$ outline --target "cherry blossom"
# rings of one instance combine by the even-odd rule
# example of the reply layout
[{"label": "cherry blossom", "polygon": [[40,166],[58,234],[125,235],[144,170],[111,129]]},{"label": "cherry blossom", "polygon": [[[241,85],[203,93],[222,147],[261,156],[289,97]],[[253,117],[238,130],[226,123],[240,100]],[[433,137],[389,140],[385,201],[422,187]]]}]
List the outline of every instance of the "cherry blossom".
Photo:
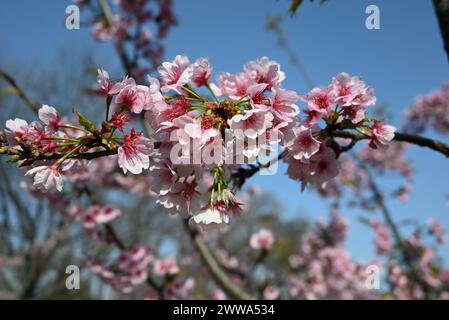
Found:
[{"label": "cherry blossom", "polygon": [[43,105],[39,110],[38,112],[39,118],[44,125],[46,126],[46,130],[51,133],[57,132],[59,128],[62,124],[61,120],[55,108],[51,107],[47,105]]},{"label": "cherry blossom", "polygon": [[48,191],[54,189],[60,192],[63,188],[64,180],[59,168],[57,165],[41,165],[43,166],[38,166],[31,169],[26,172],[25,175],[33,175],[33,185],[37,188],[43,191]]},{"label": "cherry blossom", "polygon": [[386,125],[381,123],[382,122],[375,122],[370,128],[372,133],[371,138],[370,146],[375,149],[379,147],[384,148],[394,137],[394,133],[396,130],[396,128],[390,125]]},{"label": "cherry blossom", "polygon": [[274,237],[271,231],[266,229],[262,229],[255,233],[253,234],[250,239],[250,246],[254,249],[260,249],[267,250],[267,251],[272,249],[274,242]]},{"label": "cherry blossom", "polygon": [[154,273],[157,275],[162,277],[175,275],[179,273],[180,270],[178,264],[177,266],[176,260],[172,257],[167,257],[165,258],[160,260],[156,260],[154,263]]},{"label": "cherry blossom", "polygon": [[173,61],[174,62],[165,62],[157,69],[162,79],[163,86],[161,88],[162,92],[166,92],[172,90],[180,92],[180,88],[190,82],[193,75],[193,68],[190,63],[188,57],[181,55],[177,55]]},{"label": "cherry blossom", "polygon": [[211,74],[211,67],[210,67],[208,59],[204,58],[199,58],[195,63],[193,66],[193,70],[192,81],[195,85],[199,87],[208,84]]},{"label": "cherry blossom", "polygon": [[149,168],[150,164],[150,156],[153,151],[153,144],[151,140],[142,136],[144,132],[138,133],[135,132],[134,127],[131,131],[130,135],[125,135],[123,145],[119,147],[118,152],[118,159],[119,167],[122,168],[124,173],[128,173],[126,172],[129,171],[134,174],[140,174],[144,170]]}]

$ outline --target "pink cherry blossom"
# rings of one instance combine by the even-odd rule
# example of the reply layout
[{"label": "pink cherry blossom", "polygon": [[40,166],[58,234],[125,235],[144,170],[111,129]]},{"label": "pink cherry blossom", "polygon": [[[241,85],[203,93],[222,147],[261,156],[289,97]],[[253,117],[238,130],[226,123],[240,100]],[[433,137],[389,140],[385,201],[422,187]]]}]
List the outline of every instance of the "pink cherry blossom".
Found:
[{"label": "pink cherry blossom", "polygon": [[64,180],[57,165],[51,165],[49,166],[45,165],[35,167],[27,171],[25,175],[33,175],[33,185],[40,190],[44,192],[51,191],[55,189],[60,192],[62,191],[63,187]]},{"label": "pink cherry blossom", "polygon": [[299,99],[299,97],[296,92],[280,88],[276,88],[272,90],[272,94],[270,98],[271,106],[274,115],[280,120],[290,122],[298,115],[299,111],[298,107],[296,104]]},{"label": "pink cherry blossom", "polygon": [[7,135],[10,144],[12,145],[16,145],[17,143],[14,138],[16,137],[20,139],[26,138],[29,133],[29,128],[30,126],[27,121],[17,118],[13,120],[11,119],[6,121]]},{"label": "pink cherry blossom", "polygon": [[82,216],[83,224],[85,228],[90,229],[94,228],[98,225],[108,223],[114,220],[121,215],[121,211],[117,208],[111,205],[104,207],[96,206],[92,206],[87,209]]},{"label": "pink cherry blossom", "polygon": [[386,125],[381,122],[376,122],[370,127],[371,131],[371,136],[370,147],[374,148],[374,149],[387,147],[388,143],[394,138],[395,134],[396,128],[390,125]]},{"label": "pink cherry blossom", "polygon": [[168,276],[172,276],[177,274],[181,271],[174,257],[169,256],[163,259],[157,260],[154,262],[154,266],[153,270],[156,275],[163,277]]},{"label": "pink cherry blossom", "polygon": [[198,224],[208,225],[213,224],[219,225],[224,224],[228,224],[229,222],[229,215],[224,212],[215,208],[208,208],[205,210],[201,211],[193,216],[193,221]]},{"label": "pink cherry blossom", "polygon": [[180,93],[181,87],[187,84],[191,81],[193,74],[193,69],[187,56],[177,55],[173,61],[174,62],[165,62],[157,69],[162,79],[163,85],[161,89],[163,93],[172,90]]},{"label": "pink cherry blossom", "polygon": [[195,285],[195,281],[193,278],[189,277],[189,278],[181,280],[175,280],[164,292],[164,296],[166,299],[189,300],[193,299],[192,290],[194,289]]},{"label": "pink cherry blossom", "polygon": [[254,249],[260,249],[267,250],[267,251],[272,249],[274,242],[274,238],[273,234],[270,230],[266,229],[262,229],[252,235],[250,239],[250,246]]},{"label": "pink cherry blossom", "polygon": [[321,144],[317,139],[313,137],[312,128],[301,126],[293,129],[294,135],[294,139],[289,147],[289,152],[295,159],[300,160],[305,159],[309,159],[315,154],[319,151]]},{"label": "pink cherry blossom", "polygon": [[222,290],[218,289],[214,289],[212,293],[212,300],[225,300],[227,299],[226,295]]},{"label": "pink cherry blossom", "polygon": [[449,82],[444,82],[440,88],[426,95],[420,96],[416,98],[414,103],[405,113],[406,121],[405,126],[405,130],[409,132],[418,133],[418,134],[424,132],[429,126],[439,133],[445,133],[449,132]]},{"label": "pink cherry blossom", "polygon": [[311,159],[312,160],[311,171],[311,175],[310,179],[311,183],[317,185],[321,185],[334,178],[338,175],[339,171],[339,164],[336,158],[333,150],[322,145],[319,152],[313,155]]},{"label": "pink cherry blossom", "polygon": [[128,120],[129,113],[125,111],[119,114],[117,113],[113,113],[111,119],[111,125],[116,128],[123,133],[124,129],[124,126],[128,124],[129,122],[129,118]]},{"label": "pink cherry blossom", "polygon": [[146,97],[148,92],[148,87],[140,85],[136,85],[132,83],[127,85],[121,89],[117,96],[115,101],[119,105],[128,109],[134,113],[140,113],[144,110],[146,101]]},{"label": "pink cherry blossom", "polygon": [[273,61],[266,57],[263,57],[255,61],[250,62],[244,66],[245,73],[249,75],[256,83],[264,83],[268,85],[269,89],[273,87],[278,87],[285,78],[285,72],[281,71],[279,63]]},{"label": "pink cherry blossom", "polygon": [[197,189],[197,185],[193,182],[188,180],[185,182],[177,182],[173,185],[168,193],[164,195],[160,195],[157,202],[164,206],[169,212],[175,214],[175,213],[179,214],[184,217],[194,215],[198,213],[204,205],[204,200],[200,193]]},{"label": "pink cherry blossom", "polygon": [[218,95],[220,96],[222,95],[227,96],[232,99],[239,99],[247,94],[248,88],[252,85],[256,83],[247,73],[243,72],[233,74],[227,73],[222,73],[217,76],[217,80],[219,91]]},{"label": "pink cherry blossom", "polygon": [[303,101],[307,102],[309,110],[314,111],[318,113],[322,116],[328,116],[333,110],[333,105],[335,101],[335,95],[331,87],[326,87],[322,88],[315,88],[310,91],[307,96],[301,98]]},{"label": "pink cherry blossom", "polygon": [[56,132],[63,123],[61,121],[60,117],[57,112],[55,108],[52,107],[47,105],[43,105],[39,110],[38,113],[40,121],[45,124],[48,133],[52,133]]},{"label": "pink cherry blossom", "polygon": [[210,67],[208,59],[204,58],[200,58],[194,63],[193,68],[192,82],[197,86],[200,87],[204,85],[208,82],[211,75],[211,67]]},{"label": "pink cherry blossom", "polygon": [[153,144],[151,140],[142,136],[143,132],[139,133],[136,133],[133,127],[130,134],[124,136],[124,140],[122,145],[118,149],[118,163],[120,168],[122,168],[125,174],[129,171],[134,174],[140,174],[144,169],[148,169],[150,165],[150,156],[153,152]]},{"label": "pink cherry blossom", "polygon": [[342,106],[351,106],[354,99],[364,90],[365,86],[364,82],[361,78],[356,76],[352,77],[344,72],[339,74],[332,79],[331,87],[335,96],[335,102]]},{"label": "pink cherry blossom", "polygon": [[446,242],[447,238],[445,234],[445,230],[443,225],[439,222],[434,219],[429,219],[428,224],[429,228],[429,232],[436,237],[438,243],[442,244]]},{"label": "pink cherry blossom", "polygon": [[254,139],[261,135],[268,129],[272,127],[273,114],[272,114],[260,109],[253,109],[243,114],[239,114],[234,116],[231,120],[230,128],[240,137],[245,136],[249,138]]},{"label": "pink cherry blossom", "polygon": [[377,253],[381,255],[389,254],[391,252],[392,248],[392,244],[391,239],[390,230],[387,225],[386,225],[379,220],[374,218],[371,222],[371,226],[372,226],[374,230],[376,235],[375,242]]},{"label": "pink cherry blossom", "polygon": [[109,73],[103,69],[99,69],[97,70],[98,74],[97,81],[104,93],[109,94],[113,86],[113,84],[111,80],[110,81]]},{"label": "pink cherry blossom", "polygon": [[265,288],[263,292],[263,296],[265,300],[275,300],[279,298],[280,294],[279,289],[275,287],[271,286],[269,286]]}]

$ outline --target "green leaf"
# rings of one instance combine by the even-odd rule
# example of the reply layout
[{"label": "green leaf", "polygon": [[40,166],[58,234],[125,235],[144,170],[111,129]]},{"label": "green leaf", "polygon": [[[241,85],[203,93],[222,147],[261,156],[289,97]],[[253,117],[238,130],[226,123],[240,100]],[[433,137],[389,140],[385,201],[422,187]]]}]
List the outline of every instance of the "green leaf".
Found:
[{"label": "green leaf", "polygon": [[79,112],[77,112],[77,116],[78,118],[79,124],[83,126],[87,131],[92,132],[96,131],[97,128],[96,127],[94,123],[90,120],[86,118]]},{"label": "green leaf", "polygon": [[301,4],[303,0],[292,0],[292,2],[289,10],[293,16],[295,14],[298,8]]}]

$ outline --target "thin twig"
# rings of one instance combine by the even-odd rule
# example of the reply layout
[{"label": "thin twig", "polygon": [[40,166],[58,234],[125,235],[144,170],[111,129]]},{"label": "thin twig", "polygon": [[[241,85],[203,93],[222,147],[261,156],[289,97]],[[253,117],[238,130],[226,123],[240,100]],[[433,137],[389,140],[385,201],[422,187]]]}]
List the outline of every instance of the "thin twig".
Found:
[{"label": "thin twig", "polygon": [[232,281],[221,268],[217,262],[214,258],[209,248],[202,238],[195,226],[190,225],[188,219],[184,220],[184,225],[185,229],[192,241],[201,258],[207,267],[211,275],[214,279],[220,286],[232,299],[243,300],[254,300],[255,298],[244,291],[235,284]]},{"label": "thin twig", "polygon": [[402,258],[409,268],[410,278],[415,280],[415,281],[422,289],[427,299],[429,298],[429,293],[430,289],[428,284],[422,279],[420,275],[416,265],[414,256],[410,250],[412,248],[403,240],[398,228],[395,223],[393,219],[392,215],[390,211],[386,205],[384,198],[371,173],[367,166],[361,162],[361,166],[366,173],[368,179],[368,183],[374,196],[376,202],[379,206],[387,224],[390,228],[393,234],[393,237],[402,255]]},{"label": "thin twig", "polygon": [[3,70],[0,69],[0,76],[3,78],[14,88],[15,92],[27,105],[29,107],[36,113],[37,113],[40,107],[40,105],[32,101],[25,93],[17,83],[13,77]]},{"label": "thin twig", "polygon": [[[132,75],[134,67],[135,67],[131,61],[127,53],[125,48],[122,43],[117,43],[116,42],[115,47],[122,63],[123,67],[125,70],[127,74]],[[108,27],[109,27],[114,23],[112,10],[107,0],[98,0],[101,9]]]}]

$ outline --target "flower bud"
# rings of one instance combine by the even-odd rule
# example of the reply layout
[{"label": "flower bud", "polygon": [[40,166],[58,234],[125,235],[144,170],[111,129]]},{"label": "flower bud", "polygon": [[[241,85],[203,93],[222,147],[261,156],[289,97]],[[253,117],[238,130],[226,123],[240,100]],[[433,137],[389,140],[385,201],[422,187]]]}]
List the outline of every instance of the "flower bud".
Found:
[{"label": "flower bud", "polygon": [[22,159],[21,158],[19,155],[13,155],[10,157],[10,161],[12,162],[16,162]]},{"label": "flower bud", "polygon": [[227,205],[236,203],[235,195],[232,190],[228,189],[224,189],[222,192],[222,198],[223,202]]}]

